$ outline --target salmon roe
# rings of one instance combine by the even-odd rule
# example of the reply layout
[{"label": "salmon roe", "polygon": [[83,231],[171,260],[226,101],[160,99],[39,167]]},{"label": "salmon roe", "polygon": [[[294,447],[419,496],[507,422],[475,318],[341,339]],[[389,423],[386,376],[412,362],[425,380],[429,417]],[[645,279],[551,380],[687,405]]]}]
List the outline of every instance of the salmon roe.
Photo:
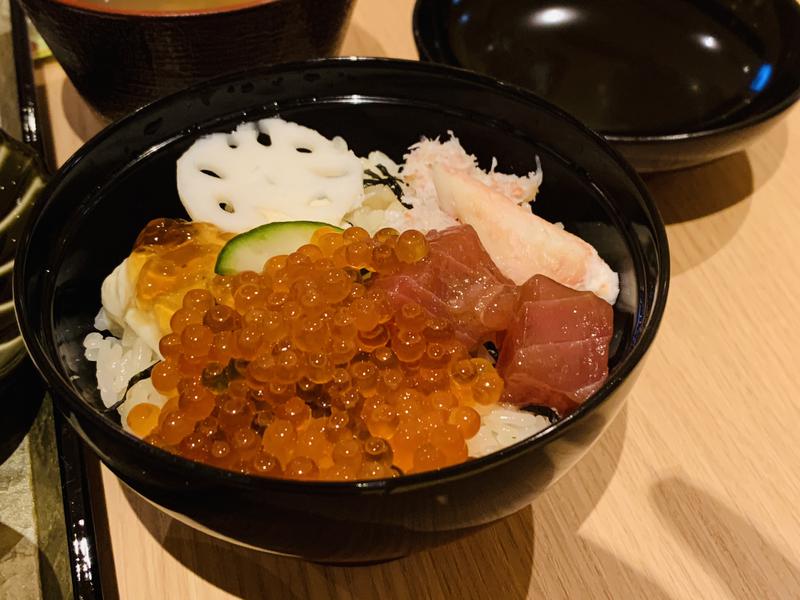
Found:
[{"label": "salmon roe", "polygon": [[246,272],[231,276],[215,276],[204,288],[188,290],[170,319],[171,331],[161,341],[163,360],[153,368],[153,386],[169,399],[157,416],[143,410],[132,416],[137,420],[157,423],[145,440],[182,456],[241,473],[306,480],[352,480],[382,478],[436,469],[468,460],[466,441],[477,433],[481,420],[475,406],[499,401],[504,383],[488,360],[473,358],[455,337],[453,325],[431,315],[411,301],[393,309],[385,292],[373,283],[400,265],[424,260],[428,251],[425,235],[415,231],[400,233],[387,227],[372,236],[356,226],[341,233],[324,227],[316,232],[309,243],[289,255],[269,258],[260,273]]},{"label": "salmon roe", "polygon": [[[136,308],[154,314],[161,333],[175,332],[179,336],[187,325],[199,322],[199,317],[214,304],[214,299],[204,295],[198,302],[197,290],[193,293],[188,293],[195,288],[207,288],[214,273],[214,267],[217,255],[232,234],[223,232],[211,224],[163,218],[158,218],[149,222],[139,235],[128,261],[128,271],[136,275]],[[174,344],[174,338],[169,338],[161,347],[162,355],[166,357],[170,352],[169,344]]]}]

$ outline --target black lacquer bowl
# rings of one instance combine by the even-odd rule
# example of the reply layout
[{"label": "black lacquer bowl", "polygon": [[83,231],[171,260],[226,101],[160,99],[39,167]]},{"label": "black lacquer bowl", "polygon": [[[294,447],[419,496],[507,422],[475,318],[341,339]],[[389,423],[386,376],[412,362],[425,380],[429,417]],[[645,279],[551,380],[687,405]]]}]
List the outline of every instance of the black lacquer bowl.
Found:
[{"label": "black lacquer bowl", "polygon": [[568,111],[605,136],[640,171],[668,170],[699,164],[741,150],[775,123],[800,96],[800,5],[794,0],[616,0],[607,3],[588,0],[418,0],[414,17],[414,34],[421,59],[468,68],[524,87]]},{"label": "black lacquer bowl", "polygon": [[[69,421],[108,466],[136,491],[185,523],[242,544],[317,561],[358,562],[388,559],[452,539],[517,511],[549,487],[586,452],[618,412],[652,342],[663,313],[668,283],[669,256],[664,228],[654,204],[633,170],[599,137],[572,118],[534,96],[477,75],[431,64],[369,59],[339,59],[264,68],[208,83],[158,102],[108,128],[77,153],[44,191],[43,209],[26,233],[15,271],[16,299],[24,340]],[[83,359],[82,339],[91,330],[103,278],[128,254],[140,229],[152,218],[185,216],[176,194],[175,161],[201,133],[232,130],[241,121],[275,114],[318,129],[327,136],[342,135],[359,155],[378,148],[400,161],[405,148],[423,135],[440,136],[452,129],[486,168],[494,155],[503,169],[521,173],[532,170],[539,155],[545,174],[536,209],[541,216],[559,221],[594,244],[621,277],[622,293],[616,307],[610,378],[600,391],[569,417],[528,440],[490,456],[436,472],[361,483],[300,482],[257,478],[220,470],[171,455],[122,432],[115,415],[104,413],[96,391],[93,364]]]},{"label": "black lacquer bowl", "polygon": [[192,2],[185,2],[187,9],[158,12],[118,10],[113,1],[101,8],[84,0],[20,0],[26,11],[79,92],[95,110],[108,119],[120,118],[147,103],[196,83],[243,69],[281,62],[335,56],[343,40],[355,0],[243,0],[226,8],[208,9],[191,9]]}]

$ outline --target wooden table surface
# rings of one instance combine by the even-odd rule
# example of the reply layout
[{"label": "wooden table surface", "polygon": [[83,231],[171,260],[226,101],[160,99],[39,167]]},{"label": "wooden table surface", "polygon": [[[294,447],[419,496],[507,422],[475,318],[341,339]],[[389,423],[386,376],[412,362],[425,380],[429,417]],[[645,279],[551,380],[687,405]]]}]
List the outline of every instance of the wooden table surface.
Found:
[{"label": "wooden table surface", "polygon": [[[400,560],[372,567],[332,568],[254,552],[208,537],[164,515],[130,493],[104,467],[97,491],[104,491],[111,548],[99,548],[104,576],[124,599],[227,598],[490,598],[739,599],[800,598],[800,414],[798,341],[800,319],[800,109],[796,109],[749,150],[699,168],[645,178],[666,220],[672,255],[672,282],[666,315],[643,372],[621,414],[585,459],[531,506],[467,539]],[[417,58],[410,29],[412,0],[360,0],[342,53]],[[47,91],[57,156],[61,162],[102,125],[90,114],[57,65],[51,62],[40,70]]]}]

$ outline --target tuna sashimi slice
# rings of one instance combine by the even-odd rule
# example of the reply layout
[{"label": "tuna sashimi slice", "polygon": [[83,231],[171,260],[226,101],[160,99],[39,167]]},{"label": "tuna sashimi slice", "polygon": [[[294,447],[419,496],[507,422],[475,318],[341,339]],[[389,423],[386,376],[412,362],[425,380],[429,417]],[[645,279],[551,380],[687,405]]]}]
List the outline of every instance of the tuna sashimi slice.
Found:
[{"label": "tuna sashimi slice", "polygon": [[472,349],[483,341],[494,339],[494,334],[507,328],[513,317],[518,295],[517,286],[502,274],[484,249],[472,226],[458,226],[439,231],[428,232],[429,254],[424,260],[412,265],[404,265],[396,274],[379,276],[372,285],[386,290],[395,308],[408,301],[415,301],[433,315],[450,319],[453,323],[459,339]]},{"label": "tuna sashimi slice", "polygon": [[610,340],[613,334],[613,311],[610,305],[590,292],[578,292],[541,275],[536,275],[521,286],[518,310],[503,340],[497,367],[505,382],[504,400],[519,405],[541,405],[550,407],[561,415],[568,414],[600,387],[608,374],[608,357]]}]

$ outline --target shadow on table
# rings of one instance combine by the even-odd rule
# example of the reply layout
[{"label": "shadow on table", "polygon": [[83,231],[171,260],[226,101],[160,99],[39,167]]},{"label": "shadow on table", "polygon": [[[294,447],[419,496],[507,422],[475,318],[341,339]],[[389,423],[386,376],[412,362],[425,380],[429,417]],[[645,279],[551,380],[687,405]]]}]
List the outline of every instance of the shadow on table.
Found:
[{"label": "shadow on table", "polygon": [[69,79],[65,77],[63,81],[61,93],[61,99],[63,112],[67,122],[71,128],[83,142],[87,141],[107,125],[110,124],[108,120],[94,112],[87,104],[80,95]]},{"label": "shadow on table", "polygon": [[676,172],[650,175],[645,180],[664,218],[673,251],[671,255],[671,269],[673,276],[687,271],[709,259],[720,250],[734,237],[745,221],[750,208],[751,196],[754,190],[753,177],[749,160],[744,151],[706,165]]},{"label": "shadow on table", "polygon": [[[464,539],[401,559],[371,566],[345,567],[326,566],[267,554],[228,543],[197,531],[169,517],[123,486],[126,498],[142,523],[167,552],[188,569],[211,584],[230,594],[243,598],[395,598],[486,598],[490,594],[509,600],[524,599],[527,595],[533,557],[533,518],[529,507]],[[507,548],[505,569],[483,569],[492,556],[496,567],[497,548]],[[480,577],[468,577],[465,570],[480,570]]]},{"label": "shadow on table", "polygon": [[744,151],[692,168],[660,173],[644,174],[643,178],[654,197],[665,221],[669,225],[703,218],[724,210],[744,200],[771,178],[778,169],[788,146],[788,126],[782,121],[753,146],[750,154],[758,153],[760,159],[756,165],[752,165],[748,153]]},{"label": "shadow on table", "polygon": [[[788,145],[788,131],[786,123],[780,123],[755,145],[752,154],[762,145],[762,149],[758,150],[758,162],[754,165],[747,153],[741,152],[701,166],[672,172],[645,175],[643,178],[658,206],[667,225],[671,243],[680,247],[680,252],[672,252],[672,274],[677,275],[705,261],[721,249],[735,236],[747,217],[753,193],[767,182],[778,169]],[[668,227],[681,224],[680,228]]]},{"label": "shadow on table", "polygon": [[[535,550],[531,597],[576,597],[631,598],[634,591],[639,597],[651,600],[671,600],[671,596],[649,577],[599,545],[581,536],[579,532],[584,522],[592,513],[604,495],[616,471],[624,445],[627,428],[628,411],[627,404],[586,457],[561,479],[554,488],[534,503],[535,519],[556,517],[559,522],[548,528],[551,535],[561,535],[557,540],[548,540],[548,545],[558,544],[560,557],[569,556],[572,562],[566,565],[547,554]],[[562,572],[569,567],[570,573]],[[567,503],[560,498],[569,498]],[[587,596],[588,588],[592,592]]]},{"label": "shadow on table", "polygon": [[[557,569],[534,569],[534,505],[461,540],[398,560],[365,567],[342,567],[324,566],[266,554],[230,544],[199,532],[167,516],[123,486],[126,498],[145,527],[170,555],[198,576],[228,593],[244,598],[383,598],[406,597],[522,599],[539,590],[552,589],[563,574]],[[570,494],[570,510],[561,512],[572,535],[556,543],[576,545],[576,568],[594,573],[593,585],[605,586],[611,598],[623,593],[613,582],[625,581],[627,588],[646,591],[651,600],[669,600],[667,594],[648,578],[603,549],[581,538],[577,532],[601,498],[613,476],[624,444],[628,409],[624,408],[586,458],[557,484],[560,491],[545,495],[543,502],[565,492]],[[616,573],[612,583],[604,576],[597,578],[596,573]],[[531,579],[535,577],[551,579],[550,585]]]},{"label": "shadow on table", "polygon": [[44,387],[40,377],[28,358],[23,358],[11,371],[0,376],[0,397],[4,400],[5,410],[0,425],[0,464],[4,463],[16,450],[31,427],[40,409],[44,392]]},{"label": "shadow on table", "polygon": [[645,174],[643,178],[648,188],[652,194],[667,225],[690,222],[722,212],[748,199],[754,190],[753,174],[747,154],[743,151],[698,167],[662,173]]},{"label": "shadow on table", "polygon": [[[58,578],[45,554],[33,543],[19,532],[0,521],[0,598],[35,598],[47,591],[46,597],[56,597],[62,593]],[[29,570],[38,563],[38,577]]]},{"label": "shadow on table", "polygon": [[800,598],[800,566],[796,565],[750,523],[747,519],[707,493],[680,479],[674,477],[658,482],[651,490],[650,501],[673,536],[707,567],[707,571],[726,587],[732,599],[741,600],[760,597],[764,590],[771,590],[771,598]]}]

